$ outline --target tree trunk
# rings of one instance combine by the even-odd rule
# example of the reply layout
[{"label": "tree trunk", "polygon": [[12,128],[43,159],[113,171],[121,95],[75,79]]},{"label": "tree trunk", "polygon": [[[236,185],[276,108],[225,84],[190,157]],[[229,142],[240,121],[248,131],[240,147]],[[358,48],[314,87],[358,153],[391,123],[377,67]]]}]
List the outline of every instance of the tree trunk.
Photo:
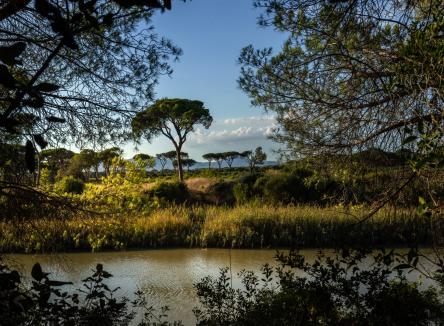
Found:
[{"label": "tree trunk", "polygon": [[177,160],[177,166],[178,174],[180,182],[183,182],[184,178],[183,173],[182,161],[181,156],[181,145],[180,145],[176,148]]}]

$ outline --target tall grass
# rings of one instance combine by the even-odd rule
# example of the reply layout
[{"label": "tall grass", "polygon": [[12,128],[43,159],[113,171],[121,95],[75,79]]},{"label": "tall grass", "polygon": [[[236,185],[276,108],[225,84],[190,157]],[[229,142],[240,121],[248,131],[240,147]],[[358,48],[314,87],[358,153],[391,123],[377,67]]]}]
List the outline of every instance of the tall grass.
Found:
[{"label": "tall grass", "polygon": [[95,215],[79,213],[76,217],[63,219],[45,218],[20,222],[0,221],[0,252],[45,252],[83,250],[117,250],[129,248],[197,247],[254,248],[279,247],[332,247],[344,245],[363,246],[429,244],[431,237],[431,230],[426,218],[416,216],[414,210],[402,209],[395,210],[387,208],[380,211],[370,219],[357,224],[368,212],[365,208],[357,208],[346,211],[341,207],[285,206],[244,205],[235,207],[191,207],[175,206],[157,210],[152,213],[138,216],[108,215]]}]

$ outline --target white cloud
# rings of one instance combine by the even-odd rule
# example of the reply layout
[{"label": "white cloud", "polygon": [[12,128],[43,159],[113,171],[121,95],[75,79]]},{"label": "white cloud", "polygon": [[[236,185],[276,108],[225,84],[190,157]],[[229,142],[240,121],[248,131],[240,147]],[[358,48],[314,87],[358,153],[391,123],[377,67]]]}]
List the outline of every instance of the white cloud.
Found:
[{"label": "white cloud", "polygon": [[223,120],[223,124],[228,125],[234,125],[253,124],[251,123],[258,124],[266,124],[275,123],[276,119],[272,116],[252,116],[250,117],[231,118]]},{"label": "white cloud", "polygon": [[[209,129],[205,129],[201,127],[197,127],[194,132],[190,133],[184,147],[184,151],[188,152],[193,159],[202,160],[202,154],[210,152],[220,152],[232,150],[239,151],[254,149],[258,146],[262,146],[269,156],[270,160],[274,158],[273,150],[280,147],[268,137],[273,134],[273,129],[277,127],[277,123],[273,117],[261,117],[253,116],[251,117],[233,118],[214,121]],[[171,142],[164,137],[159,137],[149,144],[145,142],[141,146],[139,151],[151,154],[165,152],[173,149]]]},{"label": "white cloud", "polygon": [[[211,127],[209,131],[201,128],[196,129],[194,133],[190,137],[190,141],[200,144],[223,143],[231,143],[240,141],[259,140],[265,140],[270,136],[271,136],[276,125],[274,118],[268,117],[264,118],[262,117],[249,117],[245,118],[239,118],[225,119],[222,124],[214,123]],[[245,125],[239,126],[239,125],[242,121]]]}]

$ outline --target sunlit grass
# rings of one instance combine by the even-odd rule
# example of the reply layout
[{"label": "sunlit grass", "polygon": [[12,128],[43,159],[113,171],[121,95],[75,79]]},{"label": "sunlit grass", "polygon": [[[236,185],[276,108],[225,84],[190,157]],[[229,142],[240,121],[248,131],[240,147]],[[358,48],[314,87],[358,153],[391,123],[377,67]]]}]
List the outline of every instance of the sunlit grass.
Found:
[{"label": "sunlit grass", "polygon": [[43,252],[85,250],[91,251],[106,250],[119,250],[129,248],[197,247],[254,248],[281,247],[331,247],[345,245],[361,246],[398,245],[415,243],[426,244],[431,240],[429,223],[425,217],[417,217],[414,210],[385,208],[366,221],[361,222],[369,210],[361,207],[353,207],[346,210],[342,207],[283,206],[250,205],[233,207],[191,207],[176,206],[156,210],[149,214],[125,216],[121,215],[95,215],[88,213],[79,213],[73,218],[48,219],[44,218],[21,222],[0,222],[0,251],[5,252]]}]

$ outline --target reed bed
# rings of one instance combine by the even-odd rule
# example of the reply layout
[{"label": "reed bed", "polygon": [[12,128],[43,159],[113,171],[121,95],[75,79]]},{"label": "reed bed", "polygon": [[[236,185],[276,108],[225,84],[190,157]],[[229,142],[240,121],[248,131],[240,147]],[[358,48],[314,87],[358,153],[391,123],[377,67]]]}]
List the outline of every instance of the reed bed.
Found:
[{"label": "reed bed", "polygon": [[361,207],[353,207],[346,210],[341,207],[287,206],[273,206],[248,204],[234,207],[192,207],[176,206],[156,210],[149,214],[128,216],[122,215],[99,215],[80,213],[72,218],[44,218],[21,222],[4,221],[0,222],[0,252],[46,252],[119,250],[131,248],[202,247],[241,248],[276,248],[280,247],[321,248],[344,246],[380,246],[427,245],[431,240],[431,231],[429,223],[426,218],[416,216],[415,210],[386,208],[381,210],[371,218],[362,222],[363,218],[368,214],[368,209]]}]

